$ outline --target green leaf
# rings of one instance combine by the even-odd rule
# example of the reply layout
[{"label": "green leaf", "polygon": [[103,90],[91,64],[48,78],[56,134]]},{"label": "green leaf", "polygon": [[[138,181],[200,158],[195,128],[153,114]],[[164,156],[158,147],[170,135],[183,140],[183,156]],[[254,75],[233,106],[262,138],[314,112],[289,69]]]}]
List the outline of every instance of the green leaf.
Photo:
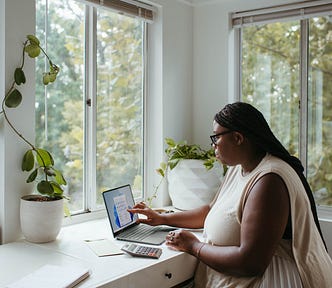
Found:
[{"label": "green leaf", "polygon": [[54,165],[54,161],[51,155],[48,151],[43,149],[37,148],[37,161],[40,166],[46,166],[44,167],[52,166]]},{"label": "green leaf", "polygon": [[23,83],[23,85],[26,81],[26,78],[24,72],[22,68],[16,68],[15,71],[14,76],[15,82],[18,86],[19,85]]},{"label": "green leaf", "polygon": [[40,54],[41,50],[39,46],[31,44],[27,45],[24,49],[27,54],[28,52],[29,57],[34,58],[38,57]]},{"label": "green leaf", "polygon": [[161,169],[165,171],[167,168],[167,164],[164,162],[160,163],[160,165]]},{"label": "green leaf", "polygon": [[38,46],[40,45],[40,42],[38,38],[34,35],[29,34],[28,36],[27,34],[27,39],[29,40],[31,44]]},{"label": "green leaf", "polygon": [[44,85],[48,85],[50,82],[50,77],[49,73],[44,73],[43,76],[43,83]]},{"label": "green leaf", "polygon": [[209,170],[213,168],[214,164],[215,161],[210,159],[211,160],[207,160],[203,163],[207,170]]},{"label": "green leaf", "polygon": [[35,161],[34,155],[31,149],[24,154],[21,167],[22,171],[31,171],[33,169]]},{"label": "green leaf", "polygon": [[55,182],[52,181],[50,182],[53,188],[54,193],[53,191],[53,193],[56,195],[62,196],[63,192],[63,190],[59,184]]},{"label": "green leaf", "polygon": [[28,183],[29,183],[33,182],[36,178],[38,174],[38,168],[36,168],[29,176],[26,181]]},{"label": "green leaf", "polygon": [[54,169],[55,174],[55,178],[56,182],[60,185],[66,185],[67,183],[61,172],[58,170]]},{"label": "green leaf", "polygon": [[54,189],[50,182],[48,181],[43,180],[41,181],[37,184],[37,189],[39,193],[43,194],[52,195],[54,191]]},{"label": "green leaf", "polygon": [[56,79],[58,71],[52,72],[52,71],[47,73],[43,73],[43,83],[44,85],[48,85],[49,83],[53,83]]},{"label": "green leaf", "polygon": [[159,169],[156,169],[156,172],[163,177],[165,176],[164,169],[163,171],[160,167]]},{"label": "green leaf", "polygon": [[176,146],[175,141],[173,139],[169,138],[165,138],[165,141],[168,146],[172,147]]},{"label": "green leaf", "polygon": [[50,73],[49,78],[49,80],[52,84],[56,79],[57,74],[55,73]]},{"label": "green leaf", "polygon": [[170,160],[169,163],[170,170],[171,170],[176,167],[176,166],[181,159],[173,159],[175,160]]},{"label": "green leaf", "polygon": [[5,101],[5,105],[9,108],[15,108],[20,105],[20,104],[22,100],[22,94],[16,89],[14,89],[8,96]]},{"label": "green leaf", "polygon": [[53,83],[56,79],[57,75],[59,71],[59,67],[55,65],[50,61],[49,60],[50,67],[50,71],[46,73],[47,72],[43,73],[43,83],[44,85],[48,85],[49,83]]}]

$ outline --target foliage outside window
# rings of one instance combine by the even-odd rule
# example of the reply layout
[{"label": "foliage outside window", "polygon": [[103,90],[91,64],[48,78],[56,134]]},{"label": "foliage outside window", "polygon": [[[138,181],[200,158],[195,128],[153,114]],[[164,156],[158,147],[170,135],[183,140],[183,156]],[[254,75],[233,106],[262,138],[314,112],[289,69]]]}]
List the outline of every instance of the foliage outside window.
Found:
[{"label": "foliage outside window", "polygon": [[[143,61],[145,24],[142,20],[122,15],[110,10],[88,6],[79,1],[69,0],[36,0],[36,35],[52,48],[48,52],[62,68],[60,77],[55,85],[45,89],[40,82],[36,86],[36,143],[45,147],[51,147],[57,162],[67,176],[67,193],[71,199],[69,204],[71,212],[78,212],[95,210],[102,206],[101,192],[109,188],[125,184],[132,184],[136,197],[142,197],[143,157],[143,100],[144,68]],[[42,65],[36,66],[36,73],[44,69]]]},{"label": "foliage outside window", "polygon": [[[285,21],[260,25],[255,25],[241,28],[242,41],[241,46],[242,57],[241,62],[241,96],[242,100],[249,102],[261,110],[270,124],[272,129],[292,155],[300,156],[300,144],[305,148],[307,163],[303,163],[306,169],[307,177],[312,188],[318,205],[332,206],[332,139],[331,135],[332,121],[332,16],[323,16],[304,20]],[[309,51],[308,56],[308,69],[307,78],[301,80],[300,73],[306,68],[300,60],[301,54],[306,49],[302,46],[301,37],[307,37]],[[301,84],[308,87],[307,99],[301,99]],[[302,105],[307,105],[304,123],[300,123],[300,116]],[[307,140],[302,133],[300,124],[306,125],[307,133]],[[301,33],[301,27],[306,23],[307,33]]]}]

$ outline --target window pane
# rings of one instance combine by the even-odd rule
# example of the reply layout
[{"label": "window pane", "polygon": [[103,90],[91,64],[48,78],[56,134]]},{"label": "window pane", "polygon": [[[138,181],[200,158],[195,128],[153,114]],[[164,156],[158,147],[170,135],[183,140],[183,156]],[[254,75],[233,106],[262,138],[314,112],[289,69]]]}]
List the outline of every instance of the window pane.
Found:
[{"label": "window pane", "polygon": [[[56,167],[62,171],[67,181],[65,194],[70,197],[69,208],[72,212],[83,209],[83,105],[84,51],[84,5],[73,1],[49,0],[46,8],[46,0],[37,0],[36,5],[36,33],[45,48],[45,30],[47,41],[47,51],[52,60],[61,68],[57,81],[45,87],[41,82],[36,83],[36,145],[49,149],[54,157]],[[37,79],[41,79],[44,68],[42,61],[36,61]]]},{"label": "window pane", "polygon": [[99,10],[97,18],[97,160],[97,203],[101,203],[101,192],[106,189],[128,183],[132,185],[135,196],[142,196],[143,154],[143,43],[143,26],[142,21],[114,13],[108,10]]},{"label": "window pane", "polygon": [[319,204],[332,206],[332,111],[332,28],[331,17],[318,17],[310,20],[309,29],[309,85],[308,128],[308,180],[315,193],[316,201]]},{"label": "window pane", "polygon": [[251,103],[262,112],[276,135],[292,155],[298,155],[299,151],[299,103],[299,47],[300,25],[298,21],[277,23],[242,28],[242,100]]}]

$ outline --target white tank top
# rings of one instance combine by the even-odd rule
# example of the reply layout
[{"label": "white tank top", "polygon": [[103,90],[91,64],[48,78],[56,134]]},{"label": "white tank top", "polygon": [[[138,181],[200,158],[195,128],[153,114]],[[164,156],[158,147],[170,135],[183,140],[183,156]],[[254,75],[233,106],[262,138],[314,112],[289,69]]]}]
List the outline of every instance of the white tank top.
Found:
[{"label": "white tank top", "polygon": [[[246,176],[242,175],[241,166],[230,167],[212,207],[205,220],[204,233],[207,242],[213,245],[230,246],[240,246],[240,232],[242,215],[245,201],[249,194],[252,186],[264,175],[268,173],[276,173],[282,178],[287,187],[290,198],[291,216],[293,231],[292,241],[282,240],[276,251],[274,258],[263,277],[236,277],[220,273],[200,262],[195,279],[195,287],[265,287],[264,282],[270,283],[266,276],[271,274],[272,264],[276,262],[276,256],[284,264],[280,275],[272,275],[283,280],[282,274],[292,271],[301,275],[302,285],[293,287],[317,287],[332,288],[332,261],[326,251],[315,224],[311,213],[309,201],[302,183],[300,179],[292,167],[282,160],[271,155],[267,154],[253,171]],[[287,283],[283,285],[279,284],[283,287],[290,287]],[[304,238],[308,244],[303,245]],[[299,283],[298,276],[295,282]]]}]

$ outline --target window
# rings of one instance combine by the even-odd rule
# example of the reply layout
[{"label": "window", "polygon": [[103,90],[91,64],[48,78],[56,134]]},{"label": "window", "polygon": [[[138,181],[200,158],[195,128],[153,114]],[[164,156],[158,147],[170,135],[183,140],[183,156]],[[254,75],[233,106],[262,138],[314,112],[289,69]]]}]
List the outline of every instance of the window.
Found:
[{"label": "window", "polygon": [[[58,80],[45,88],[40,82],[36,86],[36,144],[47,148],[54,153],[56,166],[62,170],[67,181],[66,194],[70,197],[69,208],[72,214],[96,210],[102,207],[101,192],[109,188],[129,183],[132,185],[135,197],[142,197],[143,186],[144,100],[144,69],[146,22],[140,18],[128,16],[128,13],[122,13],[90,3],[95,6],[72,0],[36,0],[36,33],[53,60],[61,68]],[[43,73],[43,64],[37,64],[35,73]]]},{"label": "window", "polygon": [[233,17],[233,25],[239,29],[240,35],[240,89],[241,99],[254,105],[262,111],[274,132],[291,154],[299,156],[305,167],[307,178],[312,188],[317,204],[323,206],[332,207],[332,139],[331,135],[332,123],[332,4],[317,7],[306,3],[307,7],[282,6],[264,10],[235,13]]}]

